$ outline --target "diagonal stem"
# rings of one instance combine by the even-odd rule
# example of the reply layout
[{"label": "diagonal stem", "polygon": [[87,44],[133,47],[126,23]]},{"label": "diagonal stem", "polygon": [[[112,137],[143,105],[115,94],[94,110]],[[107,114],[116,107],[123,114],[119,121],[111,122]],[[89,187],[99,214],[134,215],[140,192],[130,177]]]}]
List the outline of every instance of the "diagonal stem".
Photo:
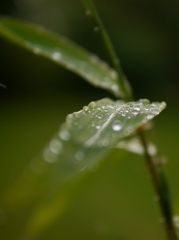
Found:
[{"label": "diagonal stem", "polygon": [[139,129],[138,130],[138,134],[140,138],[142,144],[144,148],[144,152],[148,168],[155,191],[157,195],[158,200],[161,212],[163,216],[163,220],[165,225],[166,232],[168,237],[168,240],[178,240],[178,238],[174,224],[172,218],[172,212],[170,199],[169,192],[169,188],[164,174],[161,166],[157,167],[155,163],[156,160],[151,156],[148,150],[148,144],[142,128],[141,128]]},{"label": "diagonal stem", "polygon": [[120,65],[120,62],[118,58],[115,50],[112,43],[107,31],[106,30],[100,17],[95,6],[91,0],[81,0],[86,10],[87,15],[89,15],[94,23],[94,24],[99,32],[101,36],[101,38],[103,42],[108,55],[111,63],[113,67],[116,71],[118,74],[118,80],[119,84],[122,94],[123,99],[127,101],[131,101],[132,99],[132,93],[130,85],[127,80],[126,76],[124,74],[122,69]]},{"label": "diagonal stem", "polygon": [[[166,233],[169,240],[179,240],[176,231],[172,218],[173,214],[171,208],[171,204],[169,195],[169,191],[168,184],[161,166],[160,165],[156,166],[154,159],[150,154],[148,150],[148,144],[144,132],[144,128],[138,128],[138,135],[142,144],[144,148],[144,153],[146,160],[149,172],[151,176],[154,189],[157,195],[159,200],[159,204],[163,218],[165,226]],[[119,84],[121,89],[123,93],[123,100],[129,101],[133,101],[132,92],[133,91],[129,91],[130,85],[127,86],[125,76],[119,63],[119,61],[116,53],[110,38],[106,30],[92,1],[93,0],[81,0],[85,7],[89,16],[90,16],[95,24],[98,28],[100,32],[103,41],[113,67],[117,71],[118,75]]]}]

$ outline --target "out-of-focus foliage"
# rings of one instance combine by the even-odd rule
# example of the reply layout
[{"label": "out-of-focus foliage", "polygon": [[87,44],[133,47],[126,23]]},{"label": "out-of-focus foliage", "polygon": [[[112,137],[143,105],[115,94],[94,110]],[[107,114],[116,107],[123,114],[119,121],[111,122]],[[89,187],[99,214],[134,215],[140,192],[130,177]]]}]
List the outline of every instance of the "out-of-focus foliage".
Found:
[{"label": "out-of-focus foliage", "polygon": [[120,85],[118,82],[118,75],[115,70],[111,69],[106,63],[102,61],[96,56],[90,53],[86,50],[79,46],[73,42],[62,36],[55,35],[55,34],[39,26],[34,25],[23,22],[16,19],[0,16],[0,35],[6,39],[21,46],[37,55],[47,58],[66,68],[68,70],[78,74],[80,76],[81,76],[90,83],[95,86],[103,88],[111,92],[118,97],[122,97],[123,93]]},{"label": "out-of-focus foliage", "polygon": [[[92,100],[110,96],[102,90],[94,89],[77,77],[45,59],[35,56],[16,46],[10,44],[1,39],[0,43],[1,61],[0,82],[8,87],[5,89],[0,87],[0,124],[1,128],[0,149],[0,187],[3,193],[9,189],[22,172],[28,177],[24,169],[45,145],[64,120],[66,115],[79,109]],[[137,98],[148,98],[154,101],[164,100],[169,104],[165,113],[156,120],[155,130],[151,131],[151,138],[155,138],[160,151],[170,160],[166,166],[166,171],[171,189],[171,193],[175,203],[174,208],[178,215],[178,169],[179,165],[176,145],[178,137],[177,125],[178,121],[178,41],[179,5],[177,0],[167,1],[118,1],[98,0],[96,4],[114,43],[126,74],[133,86]],[[38,239],[96,239],[107,240],[164,239],[161,223],[158,221],[160,217],[157,205],[153,199],[153,190],[142,158],[131,154],[127,156],[116,150],[111,157],[107,157],[107,162],[112,161],[117,163],[112,167],[100,168],[91,173],[91,178],[84,180],[82,185],[77,184],[76,191],[70,194],[71,208],[38,236]],[[104,61],[107,59],[97,33],[94,33],[90,24],[79,1],[22,0],[6,1],[0,2],[1,8],[0,13],[20,18],[40,24],[69,37],[101,57]],[[13,211],[0,207],[0,235],[2,239],[16,239],[24,226],[27,214],[33,208],[27,204],[16,207]],[[26,234],[31,234],[32,225],[26,226]],[[83,188],[83,194],[75,201],[78,194]],[[47,206],[51,206],[50,201],[47,197]],[[13,195],[8,200],[13,204]],[[41,208],[42,212],[46,202],[44,196],[44,204]],[[68,195],[68,186],[65,191],[64,195]],[[123,161],[116,161],[123,156]],[[59,193],[59,201],[63,202]],[[25,193],[15,192],[16,195]]]}]

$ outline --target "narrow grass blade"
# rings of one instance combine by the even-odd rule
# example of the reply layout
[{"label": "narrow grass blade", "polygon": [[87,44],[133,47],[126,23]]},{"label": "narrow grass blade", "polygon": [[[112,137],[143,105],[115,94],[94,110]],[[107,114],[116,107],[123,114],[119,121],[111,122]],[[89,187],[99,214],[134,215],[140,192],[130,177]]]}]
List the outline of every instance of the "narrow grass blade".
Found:
[{"label": "narrow grass blade", "polygon": [[32,52],[37,55],[47,58],[52,61],[77,74],[93,85],[107,90],[113,93],[117,97],[122,97],[123,93],[118,84],[118,75],[116,71],[109,67],[106,63],[102,61],[95,55],[90,53],[82,47],[68,39],[62,36],[55,34],[40,26],[30,24],[22,21],[7,17],[0,16],[0,36]]}]

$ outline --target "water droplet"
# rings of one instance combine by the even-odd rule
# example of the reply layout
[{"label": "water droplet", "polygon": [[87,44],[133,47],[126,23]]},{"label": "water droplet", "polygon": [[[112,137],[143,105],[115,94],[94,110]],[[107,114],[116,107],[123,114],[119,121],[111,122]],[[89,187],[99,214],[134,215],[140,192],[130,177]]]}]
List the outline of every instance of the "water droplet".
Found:
[{"label": "water droplet", "polygon": [[84,158],[84,153],[80,152],[77,152],[75,155],[75,159],[79,162],[81,162]]},{"label": "water droplet", "polygon": [[50,146],[49,146],[51,151],[56,154],[59,154],[61,151],[63,147],[62,143],[57,139],[52,139],[51,143],[50,141]]},{"label": "water droplet", "polygon": [[95,26],[97,27],[94,27],[94,32],[98,32],[99,31],[99,27]]},{"label": "water droplet", "polygon": [[119,91],[119,87],[115,84],[114,83],[111,87],[111,88],[114,92],[118,92]]},{"label": "water droplet", "polygon": [[132,112],[132,114],[136,116],[137,114],[138,116],[138,112]]},{"label": "water droplet", "polygon": [[140,107],[134,107],[134,110],[139,111],[140,111]]},{"label": "water droplet", "polygon": [[96,104],[93,100],[90,104],[89,102],[89,107],[93,108],[97,105]]},{"label": "water droplet", "polygon": [[140,99],[139,102],[143,104],[147,104],[145,105],[150,104],[150,101],[147,99]]},{"label": "water droplet", "polygon": [[68,114],[67,117],[67,119],[73,119],[73,114]]},{"label": "water droplet", "polygon": [[160,114],[159,113],[158,109],[153,109],[152,111],[151,109],[151,114],[156,115]]},{"label": "water droplet", "polygon": [[122,129],[122,125],[119,123],[115,123],[114,125],[113,123],[112,129],[115,131],[120,131]]},{"label": "water droplet", "polygon": [[84,106],[83,109],[85,111],[89,110],[88,109],[88,106]]},{"label": "water droplet", "polygon": [[59,61],[57,60],[61,59],[61,53],[57,52],[55,52],[52,54],[52,58],[56,61]]},{"label": "water droplet", "polygon": [[71,137],[70,133],[66,130],[62,130],[59,134],[60,138],[65,141],[68,141]]},{"label": "water droplet", "polygon": [[97,115],[98,120],[99,119],[102,119],[102,115]]},{"label": "water droplet", "polygon": [[78,117],[78,113],[76,112],[74,112],[73,115],[73,117]]},{"label": "water droplet", "polygon": [[153,114],[148,114],[147,117],[148,120],[152,119],[154,116]]}]

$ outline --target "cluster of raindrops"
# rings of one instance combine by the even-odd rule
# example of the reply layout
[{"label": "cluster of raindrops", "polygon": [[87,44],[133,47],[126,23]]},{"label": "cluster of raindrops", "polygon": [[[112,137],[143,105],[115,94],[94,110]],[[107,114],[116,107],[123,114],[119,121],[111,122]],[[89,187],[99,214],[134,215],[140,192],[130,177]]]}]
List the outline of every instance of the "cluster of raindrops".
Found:
[{"label": "cluster of raindrops", "polygon": [[106,98],[96,102],[92,101],[88,106],[84,106],[82,110],[68,115],[65,122],[61,127],[59,132],[51,141],[43,153],[44,160],[49,163],[55,163],[58,161],[68,161],[76,164],[81,171],[90,165],[92,161],[93,161],[110,148],[116,146],[119,141],[124,137],[132,133],[137,128],[151,119],[165,108],[165,103],[151,103],[146,99],[135,102],[126,103],[123,101],[119,100],[115,102],[110,99]]},{"label": "cluster of raindrops", "polygon": [[[57,47],[53,49],[49,49],[48,46],[44,46],[30,42],[26,41],[26,46],[32,50],[35,55],[43,55],[50,58],[54,61],[64,65],[69,71],[77,72],[79,74],[83,77],[88,81],[96,86],[97,86],[110,91],[116,96],[119,97],[121,93],[120,94],[120,89],[118,83],[118,75],[116,71],[109,67],[109,65],[105,62],[99,59],[96,55],[92,54],[90,55],[84,51],[84,53],[79,58],[77,54],[76,53],[74,57],[72,51],[70,54],[64,50],[63,47]],[[94,31],[98,31],[97,27],[96,30]],[[78,47],[74,46],[76,50],[76,48]]]}]

